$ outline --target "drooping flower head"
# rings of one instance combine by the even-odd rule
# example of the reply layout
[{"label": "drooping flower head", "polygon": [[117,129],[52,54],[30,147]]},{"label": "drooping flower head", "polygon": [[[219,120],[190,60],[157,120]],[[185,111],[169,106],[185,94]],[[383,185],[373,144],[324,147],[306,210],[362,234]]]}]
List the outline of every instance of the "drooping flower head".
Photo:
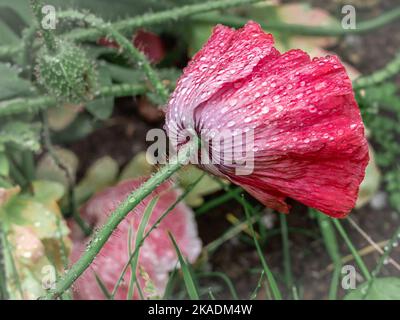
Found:
[{"label": "drooping flower head", "polygon": [[220,154],[228,148],[211,144],[209,151],[219,161],[199,165],[215,174],[224,177],[241,186],[267,206],[282,212],[288,212],[289,208],[285,201],[287,196],[334,217],[341,217],[347,214],[354,206],[368,160],[368,149],[362,121],[349,78],[340,60],[335,55],[312,59],[302,50],[291,50],[282,54],[274,48],[272,35],[264,33],[258,24],[249,21],[244,28],[236,30],[220,25],[216,26],[210,39],[186,67],[168,104],[166,126],[167,131],[179,149],[186,141],[185,130],[192,130],[204,141],[211,139],[216,132],[231,130],[231,137],[240,136],[249,132],[253,133],[251,143],[238,139],[230,142],[234,155],[240,153],[239,160],[253,160],[252,171],[246,174],[237,174],[238,164],[229,157]]},{"label": "drooping flower head", "polygon": [[[144,241],[139,254],[137,278],[145,298],[158,296],[162,298],[168,279],[168,273],[176,267],[178,261],[176,252],[168,236],[168,231],[173,235],[182,253],[190,262],[194,262],[201,250],[201,242],[197,235],[197,229],[191,209],[181,202],[174,208],[150,234]],[[74,296],[78,299],[106,299],[105,295],[96,279],[96,274],[106,287],[108,291],[112,291],[129,259],[129,241],[131,241],[131,250],[134,250],[137,232],[145,210],[152,198],[159,196],[145,229],[146,233],[150,228],[170,206],[174,204],[178,196],[178,192],[167,182],[161,185],[123,220],[99,253],[94,262],[74,284]],[[102,226],[108,217],[129,194],[143,183],[143,178],[142,179],[128,180],[95,195],[81,210],[81,215],[89,224],[95,228]],[[73,226],[73,236],[74,244],[71,258],[72,262],[76,261],[85,249],[87,240],[77,231],[77,226]],[[131,272],[130,267],[125,274],[124,279],[115,295],[115,299],[127,299]],[[138,298],[136,287],[134,298]],[[145,288],[153,288],[151,291]]]}]

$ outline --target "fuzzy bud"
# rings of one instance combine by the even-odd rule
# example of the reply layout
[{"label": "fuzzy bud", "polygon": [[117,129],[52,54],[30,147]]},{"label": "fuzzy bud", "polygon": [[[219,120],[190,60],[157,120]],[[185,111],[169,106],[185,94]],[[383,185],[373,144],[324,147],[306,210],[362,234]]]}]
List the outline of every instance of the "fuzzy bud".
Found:
[{"label": "fuzzy bud", "polygon": [[51,52],[45,47],[39,51],[37,62],[37,76],[39,81],[48,91],[52,95],[67,102],[76,103],[88,101],[94,98],[98,83],[98,75],[94,64],[87,56],[83,49],[70,42],[58,40],[55,52]]}]

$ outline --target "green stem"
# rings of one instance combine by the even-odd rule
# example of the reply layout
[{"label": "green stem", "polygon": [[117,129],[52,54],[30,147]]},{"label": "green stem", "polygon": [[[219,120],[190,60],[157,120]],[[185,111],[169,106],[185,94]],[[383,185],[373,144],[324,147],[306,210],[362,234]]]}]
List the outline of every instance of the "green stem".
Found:
[{"label": "green stem", "polygon": [[328,253],[334,265],[334,270],[329,290],[329,300],[336,300],[337,296],[337,292],[339,283],[342,266],[341,257],[335,232],[331,222],[329,218],[323,214],[315,210],[310,209],[315,213],[317,217],[321,233],[323,237],[324,243]]},{"label": "green stem", "polygon": [[331,220],[342,237],[346,243],[360,269],[367,281],[371,280],[371,276],[368,269],[364,263],[361,257],[356,249],[352,243],[346,232],[338,219],[331,219]]},{"label": "green stem", "polygon": [[50,29],[44,29],[42,26],[43,15],[42,12],[43,5],[41,1],[39,0],[31,0],[31,6],[34,14],[36,18],[38,24],[46,46],[47,48],[50,52],[54,52],[56,49],[56,42],[54,34],[52,33]]},{"label": "green stem", "polygon": [[283,251],[283,252],[284,274],[286,283],[289,290],[292,290],[293,286],[293,279],[291,266],[290,247],[288,232],[288,227],[287,222],[286,215],[282,214],[279,215],[280,218],[281,232]]},{"label": "green stem", "polygon": [[[154,13],[150,13],[120,21],[113,24],[112,25],[116,30],[125,34],[132,33],[135,29],[146,26],[163,23],[169,21],[175,21],[196,14],[216,10],[234,7],[246,4],[261,2],[262,0],[213,0],[202,3],[182,6],[180,7]],[[81,42],[88,41],[95,41],[101,36],[102,32],[96,28],[91,28],[86,30],[74,31],[66,35],[66,37],[72,40]],[[21,51],[21,45],[15,46],[0,46],[0,59],[14,56],[16,54]],[[72,15],[76,13],[73,11]],[[65,14],[65,12],[59,14]]]},{"label": "green stem", "polygon": [[164,103],[168,99],[169,93],[159,78],[157,72],[153,69],[145,55],[133,45],[131,41],[127,39],[124,35],[115,29],[111,24],[105,23],[102,19],[92,15],[80,14],[78,11],[75,15],[78,20],[86,22],[93,27],[98,28],[102,32],[102,36],[110,37],[117,42],[120,47],[137,62],[138,66],[143,70],[146,76],[150,82],[153,86],[157,94],[162,100]]},{"label": "green stem", "polygon": [[370,290],[376,278],[379,274],[382,268],[388,260],[391,252],[394,248],[398,242],[400,238],[400,227],[397,229],[392,237],[388,243],[384,248],[384,253],[380,258],[376,266],[372,272],[372,274],[371,278],[368,282],[367,287],[364,294],[363,295],[363,300],[367,297]]},{"label": "green stem", "polygon": [[187,144],[187,146],[181,149],[177,156],[174,156],[167,165],[162,168],[154,175],[141,185],[142,186],[131,193],[110,215],[108,219],[100,230],[96,232],[86,250],[80,258],[62,278],[57,282],[56,287],[47,294],[43,299],[54,299],[60,297],[61,294],[70,287],[77,278],[88,268],[118,225],[126,216],[130,212],[142,201],[149,195],[163,182],[169,178],[184,165],[198,147],[198,140],[193,143]]},{"label": "green stem", "polygon": [[3,235],[4,233],[2,224],[0,221],[0,300],[7,300],[9,297],[7,285],[7,278],[5,264],[5,245],[3,242]]},{"label": "green stem", "polygon": [[203,178],[205,175],[205,173],[202,175],[186,188],[185,192],[179,196],[173,204],[162,214],[150,228],[146,233],[139,243],[135,248],[133,252],[130,252],[129,258],[121,272],[120,276],[117,281],[114,287],[113,292],[114,294],[117,291],[127,270],[130,265],[132,260],[136,256],[139,249],[154,229],[158,228],[163,219],[182,201],[186,198],[186,197],[193,189]]},{"label": "green stem", "polygon": [[275,300],[282,300],[282,296],[274,276],[268,265],[266,261],[260,245],[257,239],[253,225],[250,221],[251,221],[251,217],[249,211],[248,206],[245,201],[242,201],[242,205],[243,205],[247,221],[248,221],[248,225],[252,235],[255,246],[263,267],[266,276],[273,295]]},{"label": "green stem", "polygon": [[91,229],[80,216],[76,204],[76,200],[74,186],[74,178],[71,174],[69,169],[59,158],[55,150],[51,141],[50,132],[48,122],[48,118],[47,113],[42,111],[41,113],[42,125],[42,138],[44,146],[47,151],[49,155],[56,165],[64,174],[67,179],[68,185],[68,193],[69,213],[74,219],[85,235],[87,236],[91,234]]},{"label": "green stem", "polygon": [[[400,18],[400,7],[387,12],[375,18],[364,21],[357,24],[355,29],[345,29],[339,24],[327,27],[315,26],[309,26],[297,24],[291,24],[280,22],[259,22],[262,28],[266,31],[280,31],[296,35],[313,36],[339,36],[349,34],[358,34],[367,32],[371,30],[379,28],[399,18]],[[211,24],[220,23],[234,27],[241,27],[248,22],[248,18],[239,17],[230,15],[204,14],[192,18],[191,20],[202,22],[211,23]]]},{"label": "green stem", "polygon": [[354,81],[353,85],[353,89],[357,90],[378,84],[400,73],[400,50],[396,55],[394,59],[389,62],[385,67],[381,69],[376,71],[370,75],[364,76],[359,78]]},{"label": "green stem", "polygon": [[[49,96],[38,96],[40,97],[22,99],[18,98],[0,103],[0,118],[3,117],[21,113],[32,113],[47,109],[53,107],[57,106],[59,102],[56,98]],[[149,91],[146,85],[142,84],[128,84],[121,84],[102,87],[96,95],[96,98],[105,97],[118,97],[136,95],[143,94]]]}]

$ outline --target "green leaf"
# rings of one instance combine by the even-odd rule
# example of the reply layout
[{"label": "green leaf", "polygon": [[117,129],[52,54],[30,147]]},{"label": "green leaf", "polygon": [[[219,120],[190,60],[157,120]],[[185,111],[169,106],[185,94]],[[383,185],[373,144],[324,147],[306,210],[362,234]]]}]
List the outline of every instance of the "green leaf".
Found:
[{"label": "green leaf", "polygon": [[[104,98],[106,97],[102,97],[97,99],[86,104],[86,108],[92,115],[101,120],[104,120],[110,117],[112,113],[114,105],[114,98],[112,97]],[[110,86],[112,83],[111,76],[109,70],[104,66],[99,67],[99,82],[101,86]]]},{"label": "green leaf", "polygon": [[23,149],[28,149],[34,151],[38,151],[40,148],[40,127],[38,123],[31,124],[15,121],[14,122],[6,123],[0,130],[0,144],[11,143]]},{"label": "green leaf", "polygon": [[121,181],[129,179],[137,178],[143,176],[149,176],[154,171],[155,167],[147,161],[145,152],[140,152],[132,158],[132,160],[125,166],[120,175],[119,180]]},{"label": "green leaf", "polygon": [[5,154],[4,153],[0,153],[0,175],[4,176],[8,176],[9,172],[9,163],[7,158]]},{"label": "green leaf", "polygon": [[2,45],[10,45],[17,44],[19,40],[19,38],[15,33],[14,31],[10,29],[10,28],[4,21],[0,20],[0,37],[2,40]]},{"label": "green leaf", "polygon": [[118,174],[118,165],[116,161],[110,157],[106,156],[97,160],[93,165],[89,168],[84,177],[75,189],[76,201],[79,205],[88,199],[96,192],[100,191],[105,188],[111,185],[115,182]]},{"label": "green leaf", "polygon": [[32,12],[28,1],[18,1],[0,0],[0,20],[5,21],[8,26],[15,32],[20,34],[24,28],[31,24],[33,20]]},{"label": "green leaf", "polygon": [[[372,285],[369,289],[365,299],[370,300],[400,300],[400,278],[390,277],[385,278],[377,278],[374,280]],[[352,291],[343,298],[346,300],[360,300],[364,297],[368,283],[368,282],[362,284],[356,289]]]},{"label": "green leaf", "polygon": [[[36,176],[38,179],[52,181],[62,184],[66,189],[69,185],[69,181],[65,171],[56,164],[52,156],[48,152],[39,160],[36,171]],[[54,151],[55,154],[68,171],[71,177],[75,180],[76,172],[78,168],[79,161],[76,155],[70,150],[57,147]]]},{"label": "green leaf", "polygon": [[8,64],[0,63],[0,75],[1,73],[0,82],[0,101],[3,100],[10,99],[23,96],[27,96],[32,94],[32,86],[30,82],[26,80],[19,77],[19,71],[15,68]]}]

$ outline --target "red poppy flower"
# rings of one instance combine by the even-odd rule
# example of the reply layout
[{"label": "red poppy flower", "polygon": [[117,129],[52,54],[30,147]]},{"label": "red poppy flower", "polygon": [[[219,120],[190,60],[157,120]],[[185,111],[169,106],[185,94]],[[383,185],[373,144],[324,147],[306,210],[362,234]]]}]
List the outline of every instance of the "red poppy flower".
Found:
[{"label": "red poppy flower", "polygon": [[[139,256],[137,277],[145,297],[162,296],[168,280],[168,273],[175,268],[178,262],[175,250],[168,236],[168,230],[173,235],[184,256],[188,258],[189,262],[194,262],[201,250],[201,243],[197,235],[197,229],[192,211],[184,203],[179,203],[162,221],[158,227],[152,231],[141,247]],[[163,213],[177,200],[178,194],[169,182],[161,185],[123,220],[95,259],[94,262],[74,284],[74,296],[78,299],[104,299],[105,296],[95,278],[95,272],[111,293],[123,269],[129,258],[129,242],[130,228],[132,232],[131,248],[135,248],[135,237],[144,212],[152,197],[159,196],[148,222],[145,233],[147,232]],[[126,181],[97,194],[81,209],[81,216],[96,229],[103,225],[108,215],[114,211],[120,202],[143,183],[144,179],[135,179]],[[71,260],[75,262],[85,249],[87,240],[78,231],[77,225],[72,227],[72,234],[74,245]],[[114,299],[127,299],[131,270],[128,268],[123,281],[116,294]],[[146,290],[150,282],[154,288],[154,292]],[[137,293],[133,298],[138,298]]]},{"label": "red poppy flower", "polygon": [[[274,48],[272,35],[264,33],[258,24],[250,21],[243,29],[236,30],[220,25],[216,26],[211,37],[185,69],[168,104],[166,128],[170,137],[176,138],[178,147],[185,143],[186,136],[179,134],[183,129],[193,130],[204,139],[204,132],[220,131],[224,129],[253,130],[254,136],[253,154],[254,168],[251,174],[243,175],[235,174],[236,165],[221,163],[201,166],[215,174],[227,178],[242,187],[267,206],[285,213],[290,209],[284,199],[290,197],[334,217],[343,217],[354,207],[359,186],[363,179],[368,159],[368,148],[361,116],[353,94],[351,82],[340,60],[335,56],[310,59],[306,53],[300,50],[291,50],[282,54]],[[220,152],[211,146],[211,152]]]}]

